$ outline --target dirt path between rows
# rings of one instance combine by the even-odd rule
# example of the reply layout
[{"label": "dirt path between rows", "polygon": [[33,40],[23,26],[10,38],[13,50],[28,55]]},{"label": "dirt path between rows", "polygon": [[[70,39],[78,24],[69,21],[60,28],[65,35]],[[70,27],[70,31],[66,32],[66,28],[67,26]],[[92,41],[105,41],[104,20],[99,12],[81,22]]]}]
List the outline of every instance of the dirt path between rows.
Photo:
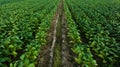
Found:
[{"label": "dirt path between rows", "polygon": [[70,49],[67,42],[67,25],[66,18],[64,12],[64,10],[63,1],[61,0],[60,4],[58,6],[57,10],[53,19],[51,23],[51,27],[49,31],[48,30],[47,41],[48,42],[46,46],[42,46],[41,51],[40,49],[40,54],[37,60],[37,66],[35,67],[73,67],[73,65],[70,59],[71,57],[69,49],[70,51]]}]

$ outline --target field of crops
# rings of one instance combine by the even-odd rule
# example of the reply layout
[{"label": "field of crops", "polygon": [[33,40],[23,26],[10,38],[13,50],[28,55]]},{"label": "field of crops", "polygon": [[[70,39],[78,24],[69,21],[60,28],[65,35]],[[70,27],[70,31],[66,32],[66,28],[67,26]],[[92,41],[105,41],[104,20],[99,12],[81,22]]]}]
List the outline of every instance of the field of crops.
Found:
[{"label": "field of crops", "polygon": [[120,0],[0,0],[0,67],[119,67],[120,61]]}]

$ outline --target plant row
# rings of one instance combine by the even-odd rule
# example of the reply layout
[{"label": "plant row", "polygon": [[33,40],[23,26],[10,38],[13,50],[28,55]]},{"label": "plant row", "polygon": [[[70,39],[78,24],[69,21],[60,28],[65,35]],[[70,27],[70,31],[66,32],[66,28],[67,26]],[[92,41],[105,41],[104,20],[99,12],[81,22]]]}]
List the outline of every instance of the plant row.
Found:
[{"label": "plant row", "polygon": [[[28,1],[20,2],[15,3],[7,4],[1,6],[3,10],[0,10],[1,14],[0,19],[0,38],[0,66],[3,67],[8,67],[6,66],[15,67],[35,67],[36,63],[37,64],[36,60],[38,55],[40,51],[40,48],[41,46],[46,44],[46,35],[48,28],[49,30],[51,20],[54,15],[55,12],[57,8],[58,1],[56,0],[53,1],[55,2],[51,2],[51,0],[45,1],[33,0],[35,1],[29,0]],[[15,8],[13,7],[14,5],[15,7]],[[34,5],[29,5],[32,4]],[[19,5],[16,5],[17,4]]]},{"label": "plant row", "polygon": [[[113,67],[114,65],[118,65],[118,64],[120,61],[117,59],[120,59],[120,52],[119,54],[120,48],[119,38],[120,28],[119,30],[120,26],[119,19],[120,18],[119,5],[120,2],[115,2],[118,0],[114,0],[114,2],[112,3],[112,2],[105,3],[98,0],[99,1],[94,2],[96,0],[86,1],[88,0],[84,1],[81,1],[81,0],[77,2],[73,0],[69,0],[68,2],[67,0],[67,3],[69,7],[72,17],[74,20],[76,24],[77,28],[79,31],[79,33],[83,33],[82,34],[87,41],[88,42],[86,42],[90,49],[96,60],[98,65],[101,66],[107,67],[105,66]],[[116,5],[113,5],[113,3],[114,3]],[[95,3],[97,2],[97,4]],[[90,65],[89,67],[91,67]],[[116,14],[113,14],[114,13]]]},{"label": "plant row", "polygon": [[93,56],[90,50],[90,46],[86,45],[84,45],[83,41],[81,39],[80,35],[81,35],[77,29],[77,27],[74,20],[73,21],[72,16],[66,3],[66,1],[64,5],[65,12],[66,18],[67,16],[67,21],[68,33],[69,43],[72,47],[71,46],[71,51],[76,55],[72,57],[74,58],[74,60],[77,64],[78,65],[82,66],[83,67],[93,67],[97,66],[96,62],[93,58]]}]

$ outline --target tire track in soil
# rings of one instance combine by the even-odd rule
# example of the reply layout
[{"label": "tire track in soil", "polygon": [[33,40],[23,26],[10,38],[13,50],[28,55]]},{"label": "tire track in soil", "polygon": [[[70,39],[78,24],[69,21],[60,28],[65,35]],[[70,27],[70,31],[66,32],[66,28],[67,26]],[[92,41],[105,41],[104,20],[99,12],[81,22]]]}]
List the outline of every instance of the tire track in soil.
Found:
[{"label": "tire track in soil", "polygon": [[69,45],[67,39],[68,41],[67,36],[67,30],[68,32],[67,27],[67,22],[66,17],[64,11],[65,13],[64,9],[64,5],[63,7],[64,3],[62,3],[62,8],[63,6],[62,13],[62,46],[61,44],[62,48],[62,67],[73,67],[72,59],[71,61],[72,55],[70,53],[70,47],[67,45]]},{"label": "tire track in soil", "polygon": [[64,12],[64,10],[63,1],[61,0],[60,4],[59,4],[56,12],[54,17],[52,21],[50,30],[48,32],[47,38],[46,38],[48,43],[47,44],[47,45],[41,47],[40,53],[38,57],[36,67],[73,67],[73,65],[70,59],[72,56],[70,54],[70,50],[69,52],[70,48],[68,47],[67,38],[67,25],[66,18]]}]

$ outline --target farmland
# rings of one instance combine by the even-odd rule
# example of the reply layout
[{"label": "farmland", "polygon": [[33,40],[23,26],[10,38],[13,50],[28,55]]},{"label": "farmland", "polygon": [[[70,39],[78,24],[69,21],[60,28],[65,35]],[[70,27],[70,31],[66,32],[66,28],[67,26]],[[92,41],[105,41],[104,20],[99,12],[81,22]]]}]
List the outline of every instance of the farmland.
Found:
[{"label": "farmland", "polygon": [[120,1],[118,0],[0,0],[0,67],[119,67],[120,59]]}]

